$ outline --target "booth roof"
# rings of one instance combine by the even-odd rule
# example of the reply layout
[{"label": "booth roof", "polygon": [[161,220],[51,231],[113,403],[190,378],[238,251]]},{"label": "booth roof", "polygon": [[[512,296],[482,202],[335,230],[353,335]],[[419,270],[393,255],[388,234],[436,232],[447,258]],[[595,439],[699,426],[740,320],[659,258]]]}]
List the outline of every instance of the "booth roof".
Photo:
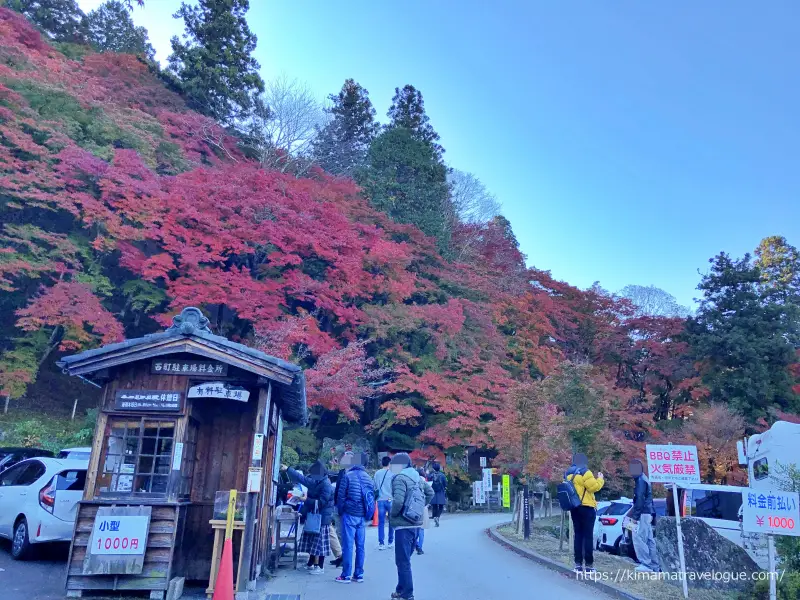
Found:
[{"label": "booth roof", "polygon": [[[249,371],[259,373],[259,366],[267,369],[274,375],[266,375],[273,383],[273,389],[277,394],[277,399],[282,408],[284,420],[298,424],[305,424],[307,420],[305,378],[302,367],[214,334],[208,329],[209,321],[198,308],[188,307],[174,317],[172,325],[164,331],[104,346],[77,354],[63,357],[57,364],[66,373],[72,375],[85,375],[91,379],[91,374],[111,366],[108,360],[117,355],[121,357],[112,364],[121,364],[181,351],[192,353],[192,349],[178,350],[173,343],[182,339],[195,341],[198,346],[207,346],[221,352],[220,360]],[[145,356],[141,356],[137,351],[140,347],[150,349]],[[233,358],[237,355],[244,360],[226,360],[226,355]],[[167,346],[162,352],[158,351],[159,346]]]}]

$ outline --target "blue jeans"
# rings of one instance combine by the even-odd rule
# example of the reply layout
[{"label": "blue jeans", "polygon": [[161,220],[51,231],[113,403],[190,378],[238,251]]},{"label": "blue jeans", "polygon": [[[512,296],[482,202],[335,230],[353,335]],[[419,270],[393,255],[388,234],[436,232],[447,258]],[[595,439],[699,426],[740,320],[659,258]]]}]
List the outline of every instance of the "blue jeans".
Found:
[{"label": "blue jeans", "polygon": [[418,527],[416,531],[417,531],[416,536],[416,549],[421,550],[422,550],[425,535],[424,530],[422,527]]},{"label": "blue jeans", "polygon": [[417,533],[421,528],[404,528],[396,530],[395,535],[395,559],[398,575],[398,583],[395,591],[403,598],[413,598],[413,580],[410,560],[415,548]]},{"label": "blue jeans", "polygon": [[[342,571],[341,576],[346,577],[362,577],[364,572],[365,548],[365,532],[366,530],[364,517],[346,514],[342,516],[342,532],[343,536],[341,540],[342,548]],[[354,544],[355,546],[355,569],[353,573],[353,558]]]},{"label": "blue jeans", "polygon": [[[380,500],[378,503],[378,513],[379,519],[378,530],[379,544],[383,546],[385,536],[384,534],[387,517],[391,510],[392,502],[391,500]],[[392,544],[394,540],[394,529],[390,524],[388,527],[389,532],[388,535],[388,543]]]}]

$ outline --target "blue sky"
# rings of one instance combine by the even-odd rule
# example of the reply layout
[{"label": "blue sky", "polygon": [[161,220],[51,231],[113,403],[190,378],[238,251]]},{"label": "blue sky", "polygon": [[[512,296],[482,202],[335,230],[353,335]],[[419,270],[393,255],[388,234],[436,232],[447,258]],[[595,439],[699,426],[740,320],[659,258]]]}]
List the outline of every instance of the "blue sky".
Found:
[{"label": "blue sky", "polygon": [[[551,270],[555,277],[585,288],[596,281],[613,292],[630,283],[659,286],[690,305],[708,258],[723,250],[738,256],[753,249],[764,235],[779,234],[800,245],[800,109],[800,42],[800,5],[791,1],[706,0],[702,2],[547,2],[409,1],[401,4],[363,0],[287,2],[252,0],[248,21],[259,39],[256,55],[266,80],[284,73],[304,81],[322,98],[351,76],[367,88],[382,120],[395,88],[410,82],[423,92],[430,120],[440,134],[449,165],[476,174],[498,196],[531,266]],[[169,54],[169,36],[182,32],[182,23],[170,17],[180,4],[178,0],[146,0],[145,9],[135,9],[134,20],[148,29],[161,61]],[[78,0],[84,11],[99,5],[102,0]]]}]

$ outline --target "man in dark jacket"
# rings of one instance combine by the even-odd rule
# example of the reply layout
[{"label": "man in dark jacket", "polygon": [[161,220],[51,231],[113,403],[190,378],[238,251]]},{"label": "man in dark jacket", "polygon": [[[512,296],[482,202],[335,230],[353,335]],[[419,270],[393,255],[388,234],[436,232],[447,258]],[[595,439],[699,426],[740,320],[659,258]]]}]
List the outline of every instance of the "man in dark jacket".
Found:
[{"label": "man in dark jacket", "polygon": [[433,472],[430,478],[431,485],[434,492],[434,496],[432,502],[432,515],[434,519],[436,528],[440,526],[440,519],[446,503],[446,492],[447,480],[445,475],[441,471],[441,465],[437,462],[433,462]]},{"label": "man in dark jacket", "polygon": [[[374,507],[374,488],[372,479],[367,473],[362,462],[362,456],[344,455],[342,459],[344,468],[350,466],[341,481],[336,499],[337,509],[342,521],[342,571],[336,581],[342,583],[363,582],[365,550],[366,519],[371,518]],[[355,545],[355,566],[353,571],[353,559]],[[371,498],[372,506],[366,506]]]},{"label": "man in dark jacket", "polygon": [[644,471],[642,461],[634,460],[629,463],[629,471],[635,482],[634,493],[634,502],[630,517],[632,528],[632,536],[635,551],[640,564],[635,571],[646,572],[659,571],[659,561],[653,533],[653,522],[654,508],[651,485]]}]

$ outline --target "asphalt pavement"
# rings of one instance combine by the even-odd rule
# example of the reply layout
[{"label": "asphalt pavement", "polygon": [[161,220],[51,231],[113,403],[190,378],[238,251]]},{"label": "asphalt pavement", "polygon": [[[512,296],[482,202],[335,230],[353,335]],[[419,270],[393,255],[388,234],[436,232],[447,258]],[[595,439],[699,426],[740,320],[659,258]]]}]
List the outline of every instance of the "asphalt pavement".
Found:
[{"label": "asphalt pavement", "polygon": [[[485,532],[487,528],[509,520],[508,515],[490,514],[447,515],[442,516],[441,527],[427,530],[424,545],[425,555],[413,555],[412,562],[416,600],[511,600],[517,598],[562,598],[572,600],[588,600],[609,597],[567,576],[552,571],[517,555],[489,539]],[[397,582],[393,550],[378,551],[377,529],[368,527],[364,583],[341,584],[333,581],[340,571],[326,566],[324,575],[310,575],[303,570],[279,569],[277,577],[266,585],[267,594],[299,594],[303,600],[389,600]]]},{"label": "asphalt pavement", "polygon": [[[427,530],[423,555],[415,555],[412,560],[416,600],[507,600],[521,597],[540,598],[568,598],[572,600],[587,600],[609,597],[565,575],[557,573],[521,557],[490,540],[485,532],[486,528],[508,520],[508,515],[490,514],[446,515],[442,516],[441,527]],[[367,550],[364,583],[339,584],[333,581],[340,571],[327,565],[324,575],[312,576],[305,571],[282,567],[274,579],[261,586],[255,600],[263,600],[271,594],[300,595],[302,600],[388,600],[396,585],[396,571],[393,550],[378,551],[377,530],[370,527],[367,531]],[[60,600],[64,598],[64,572],[68,549],[67,545],[46,547],[35,560],[24,562],[12,561],[8,543],[0,541],[0,600]]]}]

